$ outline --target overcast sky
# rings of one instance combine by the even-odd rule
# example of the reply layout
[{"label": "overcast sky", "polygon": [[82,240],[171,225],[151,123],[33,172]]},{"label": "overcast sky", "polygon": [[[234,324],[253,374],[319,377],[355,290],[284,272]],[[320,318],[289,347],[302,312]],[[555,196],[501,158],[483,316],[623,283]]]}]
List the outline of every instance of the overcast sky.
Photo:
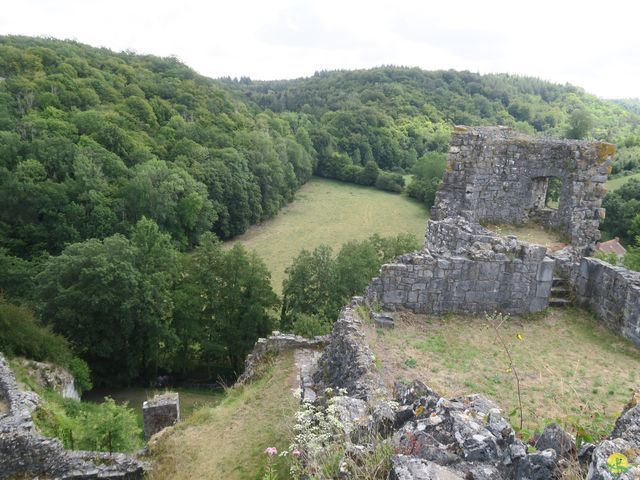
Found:
[{"label": "overcast sky", "polygon": [[463,69],[481,73],[504,72],[530,75],[560,83],[570,82],[604,98],[640,97],[640,2],[632,0],[533,0],[437,0],[352,1],[348,0],[173,0],[2,0],[0,4],[0,33],[45,36],[75,40],[92,45],[164,56],[174,55],[202,74],[213,77],[228,76],[249,76],[254,79],[292,78],[311,75],[317,70],[366,68],[386,64],[416,66],[426,69]]}]

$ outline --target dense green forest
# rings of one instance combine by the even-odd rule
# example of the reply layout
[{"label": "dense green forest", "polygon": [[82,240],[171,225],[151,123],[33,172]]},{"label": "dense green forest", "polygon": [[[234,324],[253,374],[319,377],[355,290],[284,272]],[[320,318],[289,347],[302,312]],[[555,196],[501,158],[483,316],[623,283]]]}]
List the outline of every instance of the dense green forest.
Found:
[{"label": "dense green forest", "polygon": [[[586,93],[578,86],[553,84],[539,79],[505,74],[484,75],[454,71],[424,71],[417,68],[383,67],[369,70],[321,72],[309,78],[285,81],[225,80],[226,84],[262,108],[277,112],[296,112],[310,115],[314,125],[311,131],[318,156],[318,170],[337,177],[348,175],[347,159],[332,156],[335,152],[346,155],[353,165],[365,165],[371,159],[383,170],[407,171],[427,152],[446,151],[451,126],[456,124],[479,125],[507,125],[529,134],[579,138],[586,137],[609,141],[618,145],[619,151],[613,171],[637,169],[640,153],[626,151],[640,145],[640,114],[638,101],[606,101]],[[630,160],[629,164],[621,164],[619,158]]]},{"label": "dense green forest", "polygon": [[[239,247],[225,252],[219,242],[244,232],[251,225],[276,215],[313,174],[397,192],[405,190],[403,174],[415,174],[407,193],[430,205],[443,171],[450,134],[454,124],[503,124],[531,134],[598,138],[618,144],[613,172],[634,171],[640,166],[640,117],[637,101],[603,101],[572,85],[556,85],[533,78],[387,67],[361,71],[322,72],[306,79],[257,83],[246,78],[213,80],[203,77],[175,59],[115,52],[68,41],[22,37],[0,37],[0,313],[7,330],[23,326],[24,336],[0,338],[1,350],[61,362],[88,379],[87,361],[95,384],[141,382],[167,372],[184,377],[212,378],[240,373],[243,358],[258,337],[279,326],[304,333],[324,331],[344,298],[359,290],[381,261],[410,246],[410,241],[375,238],[345,247],[334,260],[326,249],[302,253],[290,268],[282,302],[271,289],[268,272],[261,259]],[[298,284],[309,281],[325,289],[335,281],[336,288],[319,299]],[[631,186],[620,194],[638,210]],[[631,223],[640,212],[621,207]],[[630,225],[623,227],[630,240],[635,234]]]}]

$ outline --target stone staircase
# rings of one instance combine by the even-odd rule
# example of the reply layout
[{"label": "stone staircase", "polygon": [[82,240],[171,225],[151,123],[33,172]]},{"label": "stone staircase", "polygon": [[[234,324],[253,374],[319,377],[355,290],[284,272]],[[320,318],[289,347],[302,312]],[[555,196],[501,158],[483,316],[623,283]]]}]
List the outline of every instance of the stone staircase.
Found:
[{"label": "stone staircase", "polygon": [[554,307],[566,307],[572,305],[571,295],[571,291],[565,279],[561,277],[554,276],[551,291],[549,302],[549,306]]}]

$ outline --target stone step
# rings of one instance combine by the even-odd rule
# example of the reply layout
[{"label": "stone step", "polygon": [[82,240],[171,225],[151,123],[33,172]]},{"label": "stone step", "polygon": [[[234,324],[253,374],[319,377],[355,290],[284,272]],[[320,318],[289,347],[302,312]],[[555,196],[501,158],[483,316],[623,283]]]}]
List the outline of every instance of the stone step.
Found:
[{"label": "stone step", "polygon": [[565,279],[561,277],[553,277],[552,284],[552,286],[566,286],[567,283]]},{"label": "stone step", "polygon": [[554,307],[564,307],[569,306],[571,305],[571,301],[565,298],[550,298],[549,302],[549,306]]},{"label": "stone step", "polygon": [[554,298],[566,298],[570,296],[571,291],[567,288],[563,286],[562,287],[558,286],[559,287],[552,287],[551,290],[551,297]]}]

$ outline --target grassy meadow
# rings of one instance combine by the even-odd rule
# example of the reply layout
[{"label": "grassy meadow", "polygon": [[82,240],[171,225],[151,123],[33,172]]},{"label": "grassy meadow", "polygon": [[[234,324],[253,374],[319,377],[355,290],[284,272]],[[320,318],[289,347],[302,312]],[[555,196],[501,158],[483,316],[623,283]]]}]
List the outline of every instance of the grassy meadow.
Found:
[{"label": "grassy meadow", "polygon": [[[587,312],[577,309],[549,309],[542,314],[510,318],[498,331],[508,346],[520,378],[524,415],[523,437],[555,420],[574,433],[579,425],[598,438],[609,433],[617,416],[640,385],[640,352],[632,343],[605,329]],[[443,395],[450,397],[464,394],[481,393],[495,401],[515,427],[519,421],[516,386],[505,351],[485,318],[460,315],[433,317],[403,313],[396,316],[396,327],[392,330],[377,330],[371,325],[367,325],[367,336],[382,375],[389,386],[397,379],[422,381]]]},{"label": "grassy meadow", "polygon": [[556,245],[563,245],[566,241],[563,236],[550,229],[546,229],[539,225],[532,222],[520,225],[516,225],[489,223],[482,223],[486,228],[502,236],[515,235],[521,241],[540,245],[548,247],[552,247]]},{"label": "grassy meadow", "polygon": [[606,182],[606,187],[608,191],[615,191],[630,180],[633,179],[640,179],[640,173],[636,173],[631,175],[623,176],[611,179]]},{"label": "grassy meadow", "polygon": [[250,250],[255,250],[266,263],[272,274],[272,283],[276,292],[280,292],[285,270],[302,249],[312,250],[320,244],[330,245],[337,252],[343,243],[352,240],[363,240],[376,233],[382,236],[392,236],[402,233],[411,233],[422,239],[429,214],[426,207],[404,195],[395,194],[347,183],[314,177],[299,190],[294,201],[280,212],[277,217],[252,227],[244,234],[226,243],[230,247],[235,242],[240,242]]}]

